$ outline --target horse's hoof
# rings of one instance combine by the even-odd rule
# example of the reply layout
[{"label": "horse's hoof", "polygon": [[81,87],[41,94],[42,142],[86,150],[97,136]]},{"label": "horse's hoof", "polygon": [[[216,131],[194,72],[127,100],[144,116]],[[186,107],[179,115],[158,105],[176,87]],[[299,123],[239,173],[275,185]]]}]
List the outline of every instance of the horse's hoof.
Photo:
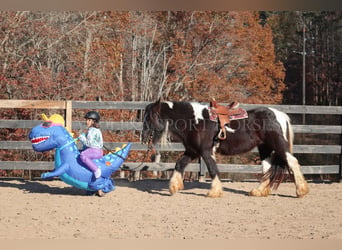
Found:
[{"label": "horse's hoof", "polygon": [[255,189],[254,189],[249,192],[249,196],[262,197],[262,195],[260,191],[261,190]]},{"label": "horse's hoof", "polygon": [[264,188],[263,190],[255,189],[254,189],[249,192],[249,196],[262,197],[266,197],[271,193],[271,189],[268,187]]},{"label": "horse's hoof", "polygon": [[183,183],[178,183],[178,185],[170,185],[169,187],[169,191],[171,195],[173,195],[179,191],[179,190],[183,190],[184,188],[184,187]]},{"label": "horse's hoof", "polygon": [[296,197],[301,198],[307,194],[308,194],[309,190],[307,183],[306,183],[302,185],[298,188],[297,187],[296,194],[298,196]]},{"label": "horse's hoof", "polygon": [[211,190],[207,193],[207,197],[214,198],[218,198],[223,196],[223,194],[222,190]]},{"label": "horse's hoof", "polygon": [[172,195],[176,193],[180,190],[183,190],[184,189],[184,185],[183,181],[180,177],[180,175],[177,175],[177,174],[173,176],[170,181],[169,186],[169,191],[171,195]]},{"label": "horse's hoof", "polygon": [[260,192],[262,197],[267,197],[271,192],[271,190],[269,186],[265,188]]},{"label": "horse's hoof", "polygon": [[178,190],[174,187],[169,187],[169,191],[170,195],[174,195]]}]

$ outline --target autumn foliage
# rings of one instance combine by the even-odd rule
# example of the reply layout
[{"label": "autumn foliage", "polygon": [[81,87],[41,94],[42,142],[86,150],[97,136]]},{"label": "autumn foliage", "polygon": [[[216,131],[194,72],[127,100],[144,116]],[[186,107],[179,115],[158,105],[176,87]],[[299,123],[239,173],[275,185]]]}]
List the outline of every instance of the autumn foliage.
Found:
[{"label": "autumn foliage", "polygon": [[282,64],[275,58],[271,28],[267,25],[261,25],[258,12],[108,12],[2,12],[0,16],[2,48],[0,55],[1,65],[0,81],[1,87],[0,98],[8,99],[94,100],[98,98],[105,100],[116,100],[149,101],[161,97],[174,100],[192,100],[207,101],[213,96],[219,101],[226,102],[233,99],[251,103],[279,103],[282,99],[284,72]]}]

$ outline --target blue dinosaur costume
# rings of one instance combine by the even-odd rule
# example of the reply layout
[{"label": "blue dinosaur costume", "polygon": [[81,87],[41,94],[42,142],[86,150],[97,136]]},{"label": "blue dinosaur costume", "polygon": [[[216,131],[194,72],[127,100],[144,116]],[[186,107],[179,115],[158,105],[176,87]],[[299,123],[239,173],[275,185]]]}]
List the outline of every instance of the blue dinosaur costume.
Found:
[{"label": "blue dinosaur costume", "polygon": [[101,167],[102,174],[100,178],[96,179],[91,171],[87,169],[79,158],[80,153],[73,138],[64,126],[64,121],[63,117],[57,114],[53,114],[50,119],[43,115],[42,116],[45,122],[32,128],[29,134],[29,140],[31,141],[33,149],[38,152],[42,152],[56,149],[55,154],[55,168],[52,172],[44,173],[40,176],[44,179],[59,176],[61,180],[68,184],[78,188],[93,192],[101,190],[102,192],[107,193],[115,189],[114,181],[111,177],[112,173],[120,167],[126,158],[131,147],[131,143],[124,144],[122,148],[116,148],[116,152],[109,153],[100,159],[93,160],[100,169]]}]

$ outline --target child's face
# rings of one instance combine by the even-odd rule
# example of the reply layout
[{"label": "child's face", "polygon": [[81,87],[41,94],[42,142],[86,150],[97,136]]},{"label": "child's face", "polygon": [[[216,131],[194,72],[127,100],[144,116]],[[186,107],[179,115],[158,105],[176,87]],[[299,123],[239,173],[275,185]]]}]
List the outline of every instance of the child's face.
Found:
[{"label": "child's face", "polygon": [[87,119],[86,122],[86,124],[88,128],[92,126],[94,122],[92,119]]}]

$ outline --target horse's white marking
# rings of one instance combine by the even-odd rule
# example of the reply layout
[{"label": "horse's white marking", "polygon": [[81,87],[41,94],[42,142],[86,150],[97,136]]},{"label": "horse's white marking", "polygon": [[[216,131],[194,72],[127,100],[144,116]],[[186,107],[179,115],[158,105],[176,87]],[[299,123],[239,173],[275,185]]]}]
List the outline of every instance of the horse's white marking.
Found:
[{"label": "horse's white marking", "polygon": [[280,111],[273,108],[269,108],[275,115],[277,120],[280,125],[282,130],[283,136],[287,142],[288,140],[288,139],[286,135],[287,127],[287,123],[290,123],[290,119],[285,113],[281,112]]},{"label": "horse's white marking", "polygon": [[265,159],[261,162],[262,168],[263,173],[266,173],[271,167],[271,161],[270,157],[269,157]]},{"label": "horse's white marking", "polygon": [[286,152],[286,159],[288,163],[289,168],[295,172],[300,171],[300,166],[297,159],[291,154],[288,152]]},{"label": "horse's white marking", "polygon": [[170,107],[168,108],[173,109],[173,107],[174,103],[169,101],[165,101],[164,103],[165,103]]},{"label": "horse's white marking", "polygon": [[211,187],[211,188],[208,193],[208,196],[211,197],[218,197],[222,196],[222,184],[220,180],[217,175],[216,175],[212,182]]},{"label": "horse's white marking", "polygon": [[168,142],[169,128],[169,123],[170,122],[166,121],[165,128],[162,134],[160,141],[162,147],[166,146]]},{"label": "horse's white marking", "polygon": [[207,106],[199,103],[193,102],[190,103],[193,109],[195,120],[197,125],[199,119],[204,120],[203,115],[202,113],[205,108],[207,108]]},{"label": "horse's white marking", "polygon": [[300,169],[300,166],[296,157],[295,157],[291,154],[288,151],[286,154],[286,159],[288,163],[289,168],[291,169],[294,175],[296,184],[299,185],[303,183],[296,183],[299,182],[303,182],[304,177],[303,176]]},{"label": "horse's white marking", "polygon": [[288,163],[289,168],[292,170],[294,176],[296,188],[296,191],[297,197],[302,197],[308,193],[309,191],[309,189],[306,181],[301,171],[300,166],[296,157],[295,157],[291,154],[288,152],[286,152],[286,159]]},{"label": "horse's white marking", "polygon": [[169,190],[171,194],[172,195],[176,193],[178,191],[183,189],[184,187],[182,174],[176,170],[174,171],[169,183]]},{"label": "horse's white marking", "polygon": [[212,149],[212,153],[211,156],[216,162],[216,149],[215,145]]}]

